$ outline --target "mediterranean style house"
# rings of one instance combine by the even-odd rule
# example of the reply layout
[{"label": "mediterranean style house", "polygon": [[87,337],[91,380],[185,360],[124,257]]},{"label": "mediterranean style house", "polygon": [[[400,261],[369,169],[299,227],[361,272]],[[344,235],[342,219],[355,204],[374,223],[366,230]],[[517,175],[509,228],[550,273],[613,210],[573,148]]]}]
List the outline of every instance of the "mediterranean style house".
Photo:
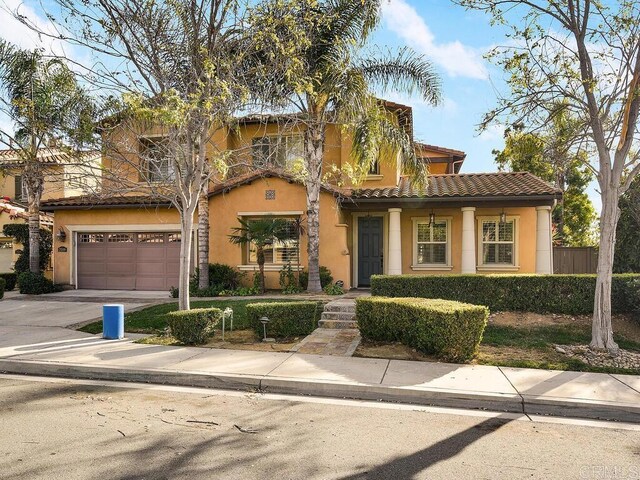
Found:
[{"label": "mediterranean style house", "polygon": [[[330,269],[334,280],[342,280],[346,288],[369,286],[371,274],[399,274],[552,273],[551,209],[561,193],[554,187],[529,173],[460,173],[466,154],[460,151],[415,142],[416,155],[428,164],[430,172],[425,189],[414,188],[395,161],[377,162],[362,183],[355,185],[331,180],[328,174],[320,196],[320,264]],[[164,290],[177,285],[180,242],[179,214],[167,202],[139,194],[54,199],[44,202],[44,210],[55,213],[55,231],[65,233],[56,237],[54,245],[54,281],[80,288]],[[292,163],[302,155],[301,125],[294,125],[283,131],[275,116],[251,116],[240,119],[236,128],[215,135],[211,141],[218,151],[231,150],[249,167],[236,169],[224,182],[212,183],[208,194],[210,217],[210,263],[224,263],[247,273],[257,270],[255,249],[231,244],[227,238],[240,219],[253,219],[265,216],[304,219],[306,208],[305,188],[290,171]],[[278,276],[284,265],[307,265],[305,235],[288,241],[273,243],[266,251],[267,288],[278,288]],[[337,125],[329,124],[325,133],[324,172],[342,169],[351,162],[351,138]],[[162,140],[162,133],[154,130],[137,131],[133,140],[140,157],[145,159],[146,180],[160,172],[170,175],[166,156],[144,154]],[[407,106],[388,104],[404,118],[412,131],[412,110]],[[118,161],[107,153],[103,161],[105,168],[114,168]]]},{"label": "mediterranean style house", "polygon": [[[43,200],[49,199],[71,197],[82,195],[97,188],[99,181],[98,173],[101,162],[100,151],[84,152],[80,161],[73,159],[64,151],[55,147],[42,149],[39,153],[40,162],[44,165],[45,178],[43,192]],[[22,223],[27,223],[28,219],[27,208],[27,200],[20,172],[20,160],[15,150],[3,149],[0,153],[0,273],[10,272],[17,258],[21,245],[17,244],[14,239],[3,235],[3,228],[5,224]],[[53,215],[41,212],[40,223],[43,228],[53,228]],[[87,168],[91,168],[91,175],[87,174]]]}]

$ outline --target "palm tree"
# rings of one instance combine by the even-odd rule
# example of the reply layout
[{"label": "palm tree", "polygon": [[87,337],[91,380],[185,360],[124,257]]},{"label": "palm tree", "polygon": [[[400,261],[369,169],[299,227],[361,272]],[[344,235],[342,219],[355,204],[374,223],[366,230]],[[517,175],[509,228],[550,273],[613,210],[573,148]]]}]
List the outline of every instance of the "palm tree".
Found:
[{"label": "palm tree", "polygon": [[426,181],[426,165],[416,157],[411,135],[398,112],[391,112],[373,93],[373,87],[420,94],[427,103],[437,104],[440,97],[439,80],[431,65],[424,57],[406,48],[396,53],[387,52],[377,56],[362,56],[361,52],[369,36],[380,21],[380,0],[272,0],[259,7],[252,24],[255,38],[269,38],[271,42],[264,42],[263,56],[269,66],[261,80],[271,86],[266,89],[274,106],[296,106],[295,118],[304,125],[304,183],[306,187],[307,209],[309,292],[321,292],[319,269],[319,214],[326,124],[335,123],[353,132],[352,156],[360,179],[378,161],[401,161],[404,173],[421,182]]},{"label": "palm tree", "polygon": [[265,293],[265,278],[264,274],[265,254],[265,248],[277,241],[282,241],[290,239],[289,223],[286,219],[266,217],[265,218],[248,220],[239,219],[240,226],[232,228],[233,234],[228,236],[231,243],[241,245],[253,244],[256,249],[256,257],[260,275],[260,287],[261,293]]},{"label": "palm tree", "polygon": [[34,273],[40,272],[40,208],[45,176],[51,174],[50,165],[41,157],[53,145],[62,138],[68,146],[56,145],[57,150],[63,148],[70,158],[82,159],[78,148],[85,142],[92,139],[95,110],[89,98],[78,84],[74,74],[64,62],[59,59],[45,57],[39,49],[34,51],[22,50],[5,40],[0,40],[0,113],[6,114],[16,131],[0,130],[0,143],[13,150],[17,159],[0,166],[13,175],[20,175],[27,195],[29,235],[29,270]]}]

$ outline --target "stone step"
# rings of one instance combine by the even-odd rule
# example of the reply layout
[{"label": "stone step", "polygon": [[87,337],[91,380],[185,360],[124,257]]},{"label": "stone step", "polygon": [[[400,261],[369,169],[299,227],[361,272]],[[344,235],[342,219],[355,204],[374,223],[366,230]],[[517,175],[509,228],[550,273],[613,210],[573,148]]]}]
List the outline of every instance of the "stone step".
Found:
[{"label": "stone step", "polygon": [[321,319],[332,320],[343,320],[350,321],[354,320],[355,316],[355,312],[332,311],[328,311],[324,310],[321,316]]},{"label": "stone step", "polygon": [[355,313],[355,301],[351,300],[352,301],[346,301],[336,301],[330,302],[324,306],[324,312],[344,312]]},{"label": "stone step", "polygon": [[357,322],[353,320],[352,321],[346,320],[322,319],[319,322],[319,328],[334,329],[357,329]]}]

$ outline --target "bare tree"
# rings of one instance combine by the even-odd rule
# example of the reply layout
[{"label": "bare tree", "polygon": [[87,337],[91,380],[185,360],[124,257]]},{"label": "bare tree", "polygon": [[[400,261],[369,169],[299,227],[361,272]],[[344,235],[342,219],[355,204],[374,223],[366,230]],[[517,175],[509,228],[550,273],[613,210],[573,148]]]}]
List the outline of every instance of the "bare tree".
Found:
[{"label": "bare tree", "polygon": [[602,204],[600,219],[600,240],[591,343],[592,349],[606,349],[615,354],[619,346],[614,342],[611,320],[612,265],[619,214],[619,200],[640,170],[638,117],[640,109],[640,4],[635,0],[620,0],[609,2],[581,0],[546,1],[538,0],[456,0],[460,5],[490,13],[495,21],[511,28],[510,43],[493,50],[488,57],[507,71],[510,95],[500,99],[498,107],[485,117],[483,127],[497,120],[525,124],[532,127],[544,125],[553,120],[554,111],[550,107],[561,102],[581,126],[572,142],[574,148],[587,150],[588,166],[597,178]]},{"label": "bare tree", "polygon": [[[244,7],[242,0],[202,0],[195,2],[162,2],[103,0],[76,1],[72,0],[55,0],[61,12],[57,18],[50,14],[50,20],[59,27],[55,37],[91,52],[96,60],[92,65],[78,65],[88,83],[112,95],[110,114],[103,123],[102,147],[108,153],[103,195],[138,194],[150,201],[161,199],[170,202],[180,214],[181,240],[179,286],[179,309],[190,309],[189,287],[195,214],[214,176],[220,178],[225,172],[226,148],[210,140],[225,131],[232,115],[247,99],[247,76],[251,74],[243,68],[243,55],[250,51],[249,40],[238,27]],[[200,257],[201,269],[207,261],[208,252],[202,251]],[[199,222],[209,224],[204,209]],[[21,18],[33,29],[38,27]],[[141,147],[141,139],[147,144]]]}]

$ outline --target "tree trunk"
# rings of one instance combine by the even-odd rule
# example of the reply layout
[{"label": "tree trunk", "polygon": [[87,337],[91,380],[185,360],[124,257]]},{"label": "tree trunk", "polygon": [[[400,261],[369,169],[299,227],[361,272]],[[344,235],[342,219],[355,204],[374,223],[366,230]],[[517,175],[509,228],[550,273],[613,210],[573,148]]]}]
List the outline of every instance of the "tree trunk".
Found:
[{"label": "tree trunk", "polygon": [[40,268],[40,215],[39,201],[35,202],[30,200],[28,208],[29,242],[29,270],[33,273],[39,273],[41,269]]},{"label": "tree trunk", "polygon": [[33,273],[38,273],[41,271],[40,264],[40,209],[43,190],[43,180],[38,171],[27,168],[22,176],[26,186],[28,203],[29,246],[29,271]]},{"label": "tree trunk", "polygon": [[312,293],[322,292],[319,270],[319,245],[320,241],[319,234],[320,193],[321,189],[324,134],[324,125],[319,122],[309,124],[304,136],[305,157],[307,161],[308,176],[306,184],[307,208],[307,231],[308,243],[307,247],[308,257],[308,281],[307,292]]},{"label": "tree trunk", "polygon": [[260,282],[260,293],[264,294],[266,290],[265,287],[265,278],[264,267],[265,261],[264,248],[261,246],[257,246],[256,249],[257,249],[256,254],[259,268]]},{"label": "tree trunk", "polygon": [[613,339],[612,322],[612,304],[611,299],[613,263],[617,225],[619,217],[618,198],[617,189],[608,186],[601,192],[602,204],[602,210],[600,218],[600,239],[592,328],[592,340],[590,345],[592,349],[601,350],[605,349],[614,355],[618,350],[618,346]]},{"label": "tree trunk", "polygon": [[205,289],[209,287],[209,216],[208,189],[205,189],[199,198],[198,209],[198,258],[199,280],[199,289]]},{"label": "tree trunk", "polygon": [[180,267],[179,276],[179,310],[190,310],[190,294],[189,290],[191,257],[192,247],[192,234],[194,207],[182,212],[181,227]]}]

